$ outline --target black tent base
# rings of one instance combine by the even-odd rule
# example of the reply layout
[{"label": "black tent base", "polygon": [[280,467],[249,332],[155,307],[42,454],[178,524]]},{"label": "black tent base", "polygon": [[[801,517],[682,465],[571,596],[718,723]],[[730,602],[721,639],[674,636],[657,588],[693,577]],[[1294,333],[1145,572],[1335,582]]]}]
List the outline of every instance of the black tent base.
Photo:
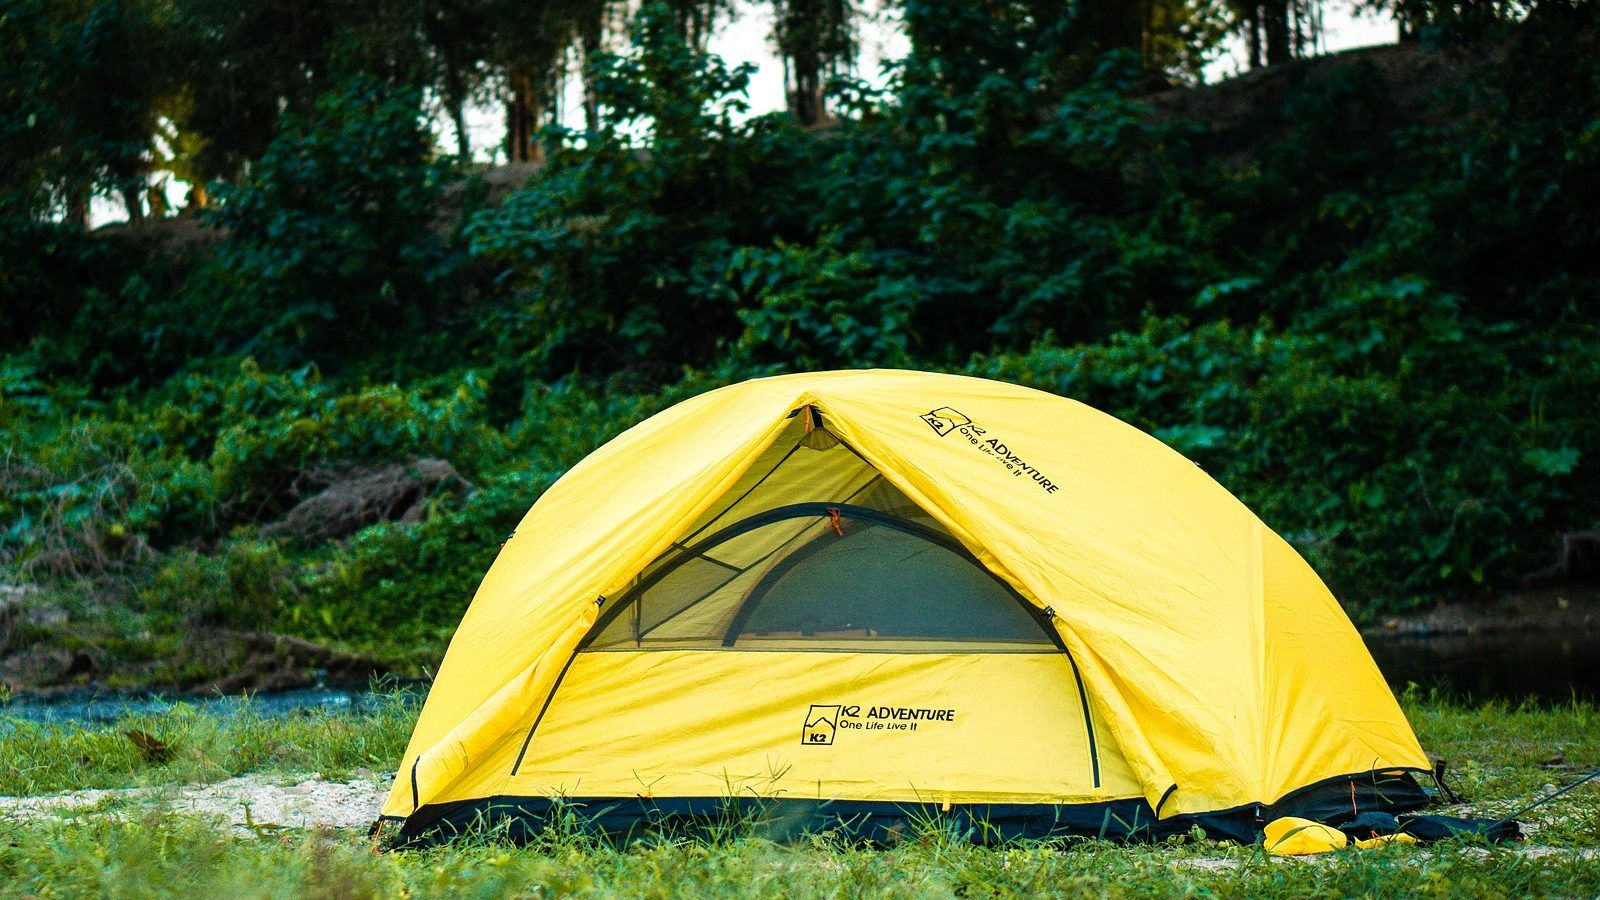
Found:
[{"label": "black tent base", "polygon": [[1409,772],[1369,772],[1326,781],[1292,793],[1275,804],[1159,819],[1143,798],[1087,804],[942,804],[836,800],[820,801],[780,798],[562,798],[498,797],[424,806],[401,823],[393,847],[423,848],[470,835],[522,844],[574,831],[628,843],[658,835],[707,837],[751,834],[774,840],[792,840],[809,834],[832,833],[844,839],[885,845],[935,830],[977,844],[1069,838],[1140,842],[1157,841],[1199,829],[1208,839],[1254,842],[1263,822],[1288,814],[1337,825],[1363,812],[1399,813],[1423,808],[1430,800]]}]

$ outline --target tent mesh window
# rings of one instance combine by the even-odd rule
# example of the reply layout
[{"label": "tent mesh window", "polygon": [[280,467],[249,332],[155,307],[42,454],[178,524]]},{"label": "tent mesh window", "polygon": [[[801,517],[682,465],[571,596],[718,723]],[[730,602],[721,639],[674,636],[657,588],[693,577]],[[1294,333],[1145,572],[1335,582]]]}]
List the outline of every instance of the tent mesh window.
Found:
[{"label": "tent mesh window", "polygon": [[1029,604],[837,438],[819,429],[807,432],[753,467],[676,547],[656,561],[605,611],[584,647],[589,650],[691,649],[793,649],[1050,651],[1060,646]]},{"label": "tent mesh window", "polygon": [[775,510],[736,524],[681,553],[620,599],[586,649],[937,649],[957,645],[967,649],[1049,650],[1056,646],[1024,600],[948,538],[915,523],[859,507],[808,503]]}]

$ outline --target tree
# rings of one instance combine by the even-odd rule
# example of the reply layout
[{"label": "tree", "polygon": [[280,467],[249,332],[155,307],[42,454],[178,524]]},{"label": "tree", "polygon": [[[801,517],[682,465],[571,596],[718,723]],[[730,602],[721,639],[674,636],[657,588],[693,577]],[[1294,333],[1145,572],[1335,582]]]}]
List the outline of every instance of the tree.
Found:
[{"label": "tree", "polygon": [[471,158],[471,148],[465,113],[467,105],[484,91],[490,76],[486,61],[491,51],[494,32],[489,15],[483,4],[440,0],[423,0],[421,27],[428,46],[433,70],[433,81],[456,133],[458,155],[463,161]]},{"label": "tree", "polygon": [[718,19],[728,12],[734,0],[646,0],[646,3],[660,2],[667,11],[676,31],[694,50],[703,53],[708,49],[710,37],[716,26]]},{"label": "tree", "polygon": [[238,180],[249,162],[260,157],[276,133],[280,114],[308,111],[316,97],[332,86],[327,70],[337,23],[328,5],[307,0],[174,0],[176,17],[184,39],[178,64],[188,100],[180,111],[179,130],[193,135],[192,158],[183,162],[201,184],[215,179]]},{"label": "tree", "polygon": [[730,212],[761,187],[750,171],[763,157],[750,151],[732,117],[743,110],[751,65],[729,67],[719,57],[696,50],[681,33],[673,8],[657,2],[644,4],[631,25],[632,49],[598,54],[589,62],[601,126],[580,145],[564,144],[525,189],[474,215],[466,230],[477,258],[505,267],[513,304],[497,315],[506,339],[540,374],[553,375],[579,368],[626,366],[655,369],[688,360],[705,361],[737,324],[723,290],[703,288],[704,274],[717,271],[726,255]]},{"label": "tree", "polygon": [[281,115],[310,113],[319,98],[356,77],[368,77],[392,86],[419,87],[431,82],[432,59],[426,37],[425,0],[165,0],[178,39],[169,65],[184,86],[183,99],[174,116],[191,157],[177,161],[201,184],[216,179],[238,181],[251,161],[258,159],[276,134]]},{"label": "tree", "polygon": [[1243,32],[1246,42],[1249,64],[1252,69],[1279,64],[1308,54],[1316,45],[1322,35],[1322,21],[1319,0],[1234,0],[1234,15],[1237,29]]},{"label": "tree", "polygon": [[1359,5],[1375,11],[1390,13],[1396,21],[1399,41],[1406,42],[1420,40],[1426,30],[1470,34],[1515,21],[1526,14],[1538,13],[1543,9],[1559,9],[1568,4],[1561,3],[1517,2],[1510,0],[1367,0]]},{"label": "tree", "polygon": [[163,26],[164,7],[156,0],[8,0],[0,5],[0,97],[9,113],[0,128],[0,168],[10,208],[30,218],[54,212],[79,225],[86,224],[90,197],[101,191],[122,196],[132,219],[142,218],[145,181],[155,159],[154,135],[162,106],[176,85],[163,63],[168,35]]},{"label": "tree", "polygon": [[1204,67],[1214,56],[1224,39],[1235,26],[1235,21],[1225,0],[1147,0],[1141,4],[1141,35],[1140,56],[1146,68],[1176,76],[1192,82],[1202,80]]},{"label": "tree", "polygon": [[851,64],[856,48],[854,29],[855,9],[851,0],[774,0],[775,14],[774,39],[783,61],[788,108],[803,126],[813,126],[827,118],[824,96],[827,78],[839,74]]},{"label": "tree", "polygon": [[583,73],[583,98],[585,126],[588,131],[598,131],[601,126],[598,94],[595,89],[594,80],[588,69],[589,60],[605,50],[605,43],[614,7],[612,0],[591,0],[580,9],[577,19],[577,35],[580,58],[580,69]]},{"label": "tree", "polygon": [[488,62],[499,76],[506,113],[506,149],[508,160],[519,162],[537,161],[542,155],[535,138],[553,114],[560,80],[569,50],[577,37],[578,23],[587,8],[604,0],[544,0],[535,4],[520,0],[489,0],[483,5],[494,29]]}]

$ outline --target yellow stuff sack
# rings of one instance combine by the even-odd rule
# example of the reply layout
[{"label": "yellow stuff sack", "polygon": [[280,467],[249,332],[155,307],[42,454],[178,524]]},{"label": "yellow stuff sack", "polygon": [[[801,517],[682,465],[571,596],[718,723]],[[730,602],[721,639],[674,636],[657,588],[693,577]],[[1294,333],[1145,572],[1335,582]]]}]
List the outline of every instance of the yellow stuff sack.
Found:
[{"label": "yellow stuff sack", "polygon": [[1334,828],[1307,819],[1295,817],[1281,817],[1267,824],[1264,829],[1264,844],[1269,853],[1280,856],[1319,854],[1346,847],[1348,840],[1345,834]]}]

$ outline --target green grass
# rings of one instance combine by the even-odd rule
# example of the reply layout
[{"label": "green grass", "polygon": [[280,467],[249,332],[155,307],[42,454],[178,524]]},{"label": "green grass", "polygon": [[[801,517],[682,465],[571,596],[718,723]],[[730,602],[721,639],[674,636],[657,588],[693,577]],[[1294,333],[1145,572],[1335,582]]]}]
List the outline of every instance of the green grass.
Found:
[{"label": "green grass", "polygon": [[[737,831],[711,840],[659,839],[621,848],[575,833],[552,833],[539,844],[517,849],[486,840],[423,852],[379,853],[359,834],[291,829],[236,833],[191,815],[124,809],[131,819],[90,812],[59,819],[0,821],[0,896],[62,895],[347,896],[494,896],[580,893],[592,895],[915,896],[1107,895],[1592,896],[1600,892],[1600,787],[1590,785],[1529,817],[1536,827],[1527,846],[1486,848],[1456,843],[1341,852],[1310,860],[1273,860],[1259,849],[1181,838],[1156,846],[1045,843],[983,849],[931,830],[884,850],[820,839],[780,845]],[[15,793],[82,787],[171,784],[255,772],[317,772],[334,777],[355,768],[388,768],[399,753],[415,709],[398,698],[356,716],[320,713],[271,720],[251,713],[216,720],[191,710],[85,730],[27,723],[0,727],[0,792]],[[1411,694],[1403,700],[1428,749],[1453,759],[1457,785],[1478,815],[1503,814],[1600,762],[1600,709],[1593,705],[1467,705]],[[135,726],[173,745],[174,759],[150,763],[122,735]]]},{"label": "green grass", "polygon": [[[82,726],[7,718],[0,706],[0,795],[30,795],[67,790],[208,782],[246,773],[316,773],[329,778],[343,777],[355,769],[392,770],[398,763],[416,715],[415,698],[400,693],[378,696],[359,712],[316,710],[281,716],[268,716],[246,704],[238,713],[218,716],[181,704],[168,713],[130,716],[110,725]],[[159,760],[137,747],[128,734],[141,731],[169,749],[169,758]]]},{"label": "green grass", "polygon": [[1515,850],[1469,851],[1453,845],[1346,852],[1312,860],[1273,861],[1253,848],[1226,848],[1198,843],[1126,848],[1097,843],[985,849],[929,836],[883,850],[818,842],[785,846],[747,838],[711,844],[687,842],[619,849],[571,838],[519,849],[487,845],[453,847],[422,853],[378,854],[358,837],[318,832],[268,837],[231,836],[193,819],[172,816],[129,821],[92,817],[69,823],[0,826],[0,896],[65,894],[249,896],[484,896],[569,894],[653,896],[708,895],[791,897],[856,895],[927,896],[1246,894],[1296,896],[1307,894],[1497,896],[1536,894],[1591,895],[1600,890],[1600,863],[1568,853],[1534,858]]},{"label": "green grass", "polygon": [[[1590,703],[1571,703],[1554,706],[1497,702],[1480,705],[1466,705],[1407,697],[1406,710],[1426,749],[1451,761],[1449,782],[1468,802],[1468,807],[1477,815],[1498,817],[1512,812],[1546,793],[1600,767],[1600,707]],[[1543,845],[1600,848],[1600,783],[1593,782],[1525,817],[1536,827],[1530,839]]]}]

